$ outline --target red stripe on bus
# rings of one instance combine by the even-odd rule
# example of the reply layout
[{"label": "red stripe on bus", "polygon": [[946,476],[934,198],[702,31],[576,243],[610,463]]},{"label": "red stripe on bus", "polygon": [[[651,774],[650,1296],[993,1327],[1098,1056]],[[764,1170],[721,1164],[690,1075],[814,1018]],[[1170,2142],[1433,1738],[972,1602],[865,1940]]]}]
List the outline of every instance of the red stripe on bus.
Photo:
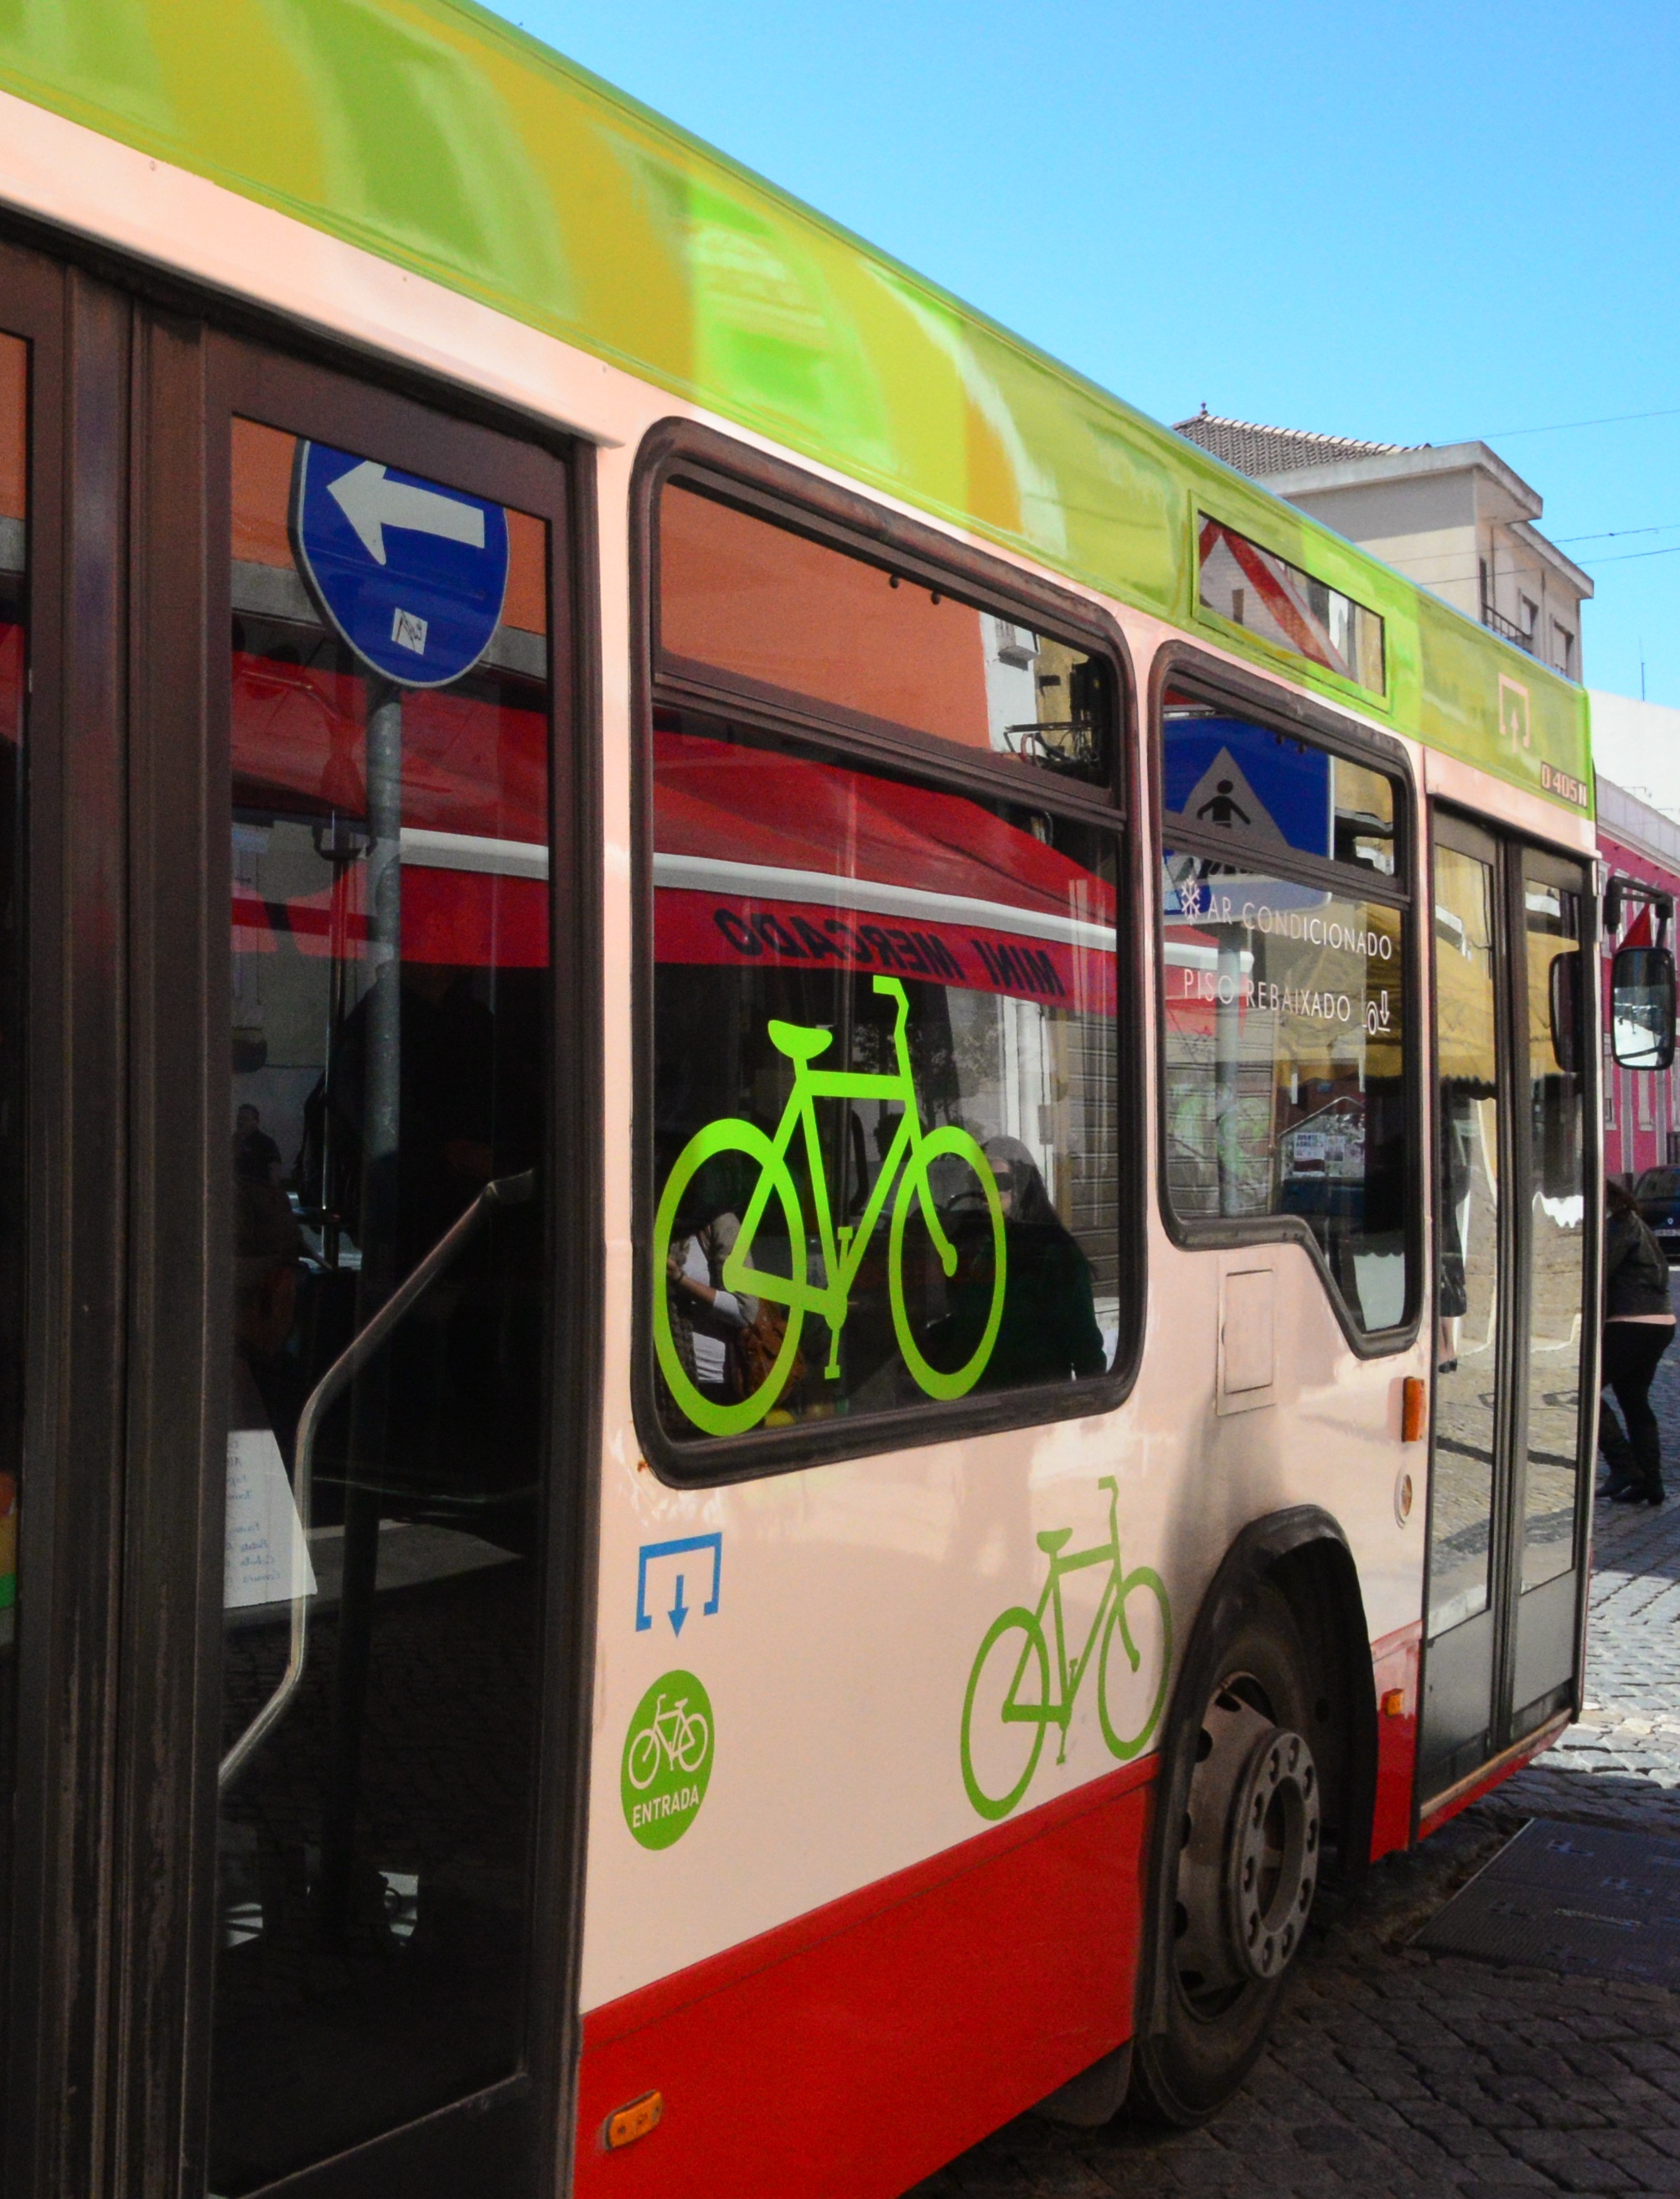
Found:
[{"label": "red stripe on bus", "polygon": [[[1372,1643],[1374,1683],[1377,1703],[1377,1770],[1370,1853],[1371,1861],[1410,1845],[1418,1730],[1418,1688],[1420,1622],[1414,1622]],[[1386,1708],[1388,1699],[1397,1694],[1401,1699],[1397,1711]]]},{"label": "red stripe on bus", "polygon": [[[1123,1769],[919,1864],[588,2013],[584,2020],[575,2191],[655,2199],[679,2190],[740,2199],[890,2199],[1130,2037],[1153,1759]],[[609,2155],[601,2137],[609,2115],[651,2090],[663,2096],[663,2120],[644,2140]]]}]

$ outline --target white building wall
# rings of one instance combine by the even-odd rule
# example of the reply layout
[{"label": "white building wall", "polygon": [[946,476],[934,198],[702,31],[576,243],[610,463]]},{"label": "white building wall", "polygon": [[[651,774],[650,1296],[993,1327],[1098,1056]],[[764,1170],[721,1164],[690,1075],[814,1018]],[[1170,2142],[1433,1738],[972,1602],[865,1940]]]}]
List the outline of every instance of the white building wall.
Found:
[{"label": "white building wall", "polygon": [[1607,779],[1671,819],[1680,819],[1680,709],[1651,703],[1600,691],[1590,691],[1595,768],[1601,780]]}]

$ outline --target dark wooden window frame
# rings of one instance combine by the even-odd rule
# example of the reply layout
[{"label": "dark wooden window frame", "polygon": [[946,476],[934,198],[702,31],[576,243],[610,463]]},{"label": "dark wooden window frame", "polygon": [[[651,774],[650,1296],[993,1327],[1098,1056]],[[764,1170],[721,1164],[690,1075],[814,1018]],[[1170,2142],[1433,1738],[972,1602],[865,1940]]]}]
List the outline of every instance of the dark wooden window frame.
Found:
[{"label": "dark wooden window frame", "polygon": [[[1358,1357],[1378,1358],[1408,1350],[1415,1339],[1432,1287],[1424,1272],[1423,1181],[1420,1130],[1424,1119],[1424,983],[1414,880],[1419,798],[1411,763],[1402,744],[1390,734],[1351,722],[1327,707],[1186,644],[1169,643],[1157,656],[1149,680],[1151,805],[1158,863],[1167,845],[1168,818],[1163,802],[1165,696],[1170,686],[1187,690],[1199,700],[1225,706],[1255,722],[1380,773],[1396,788],[1395,871],[1392,880],[1357,866],[1261,851],[1280,877],[1294,876],[1400,912],[1406,965],[1403,994],[1406,1142],[1406,1298],[1403,1320],[1384,1329],[1366,1332],[1356,1320],[1315,1234],[1300,1217],[1277,1215],[1218,1218],[1181,1216],[1175,1209],[1167,1173],[1166,1080],[1163,1065],[1156,1095],[1158,1206],[1169,1239],[1186,1249],[1236,1248],[1275,1242],[1300,1245],[1313,1263],[1343,1335]],[[1167,1037],[1164,916],[1155,881],[1151,918],[1157,1011],[1158,1058],[1164,1066]],[[1234,842],[1175,825],[1171,843],[1193,852],[1229,855]]]},{"label": "dark wooden window frame", "polygon": [[130,351],[126,302],[78,270],[0,237],[0,325],[30,342],[29,668],[26,847],[29,906],[26,957],[25,1392],[17,1648],[18,1748],[11,1942],[0,2114],[0,2187],[9,2199],[102,2189],[108,2165],[104,2109],[117,2072],[103,2003],[114,1947],[108,1894],[117,1811],[117,1651],[123,1524],[120,1480],[126,1315],[124,960],[127,934],[121,721],[127,673],[124,549]]},{"label": "dark wooden window frame", "polygon": [[[878,768],[987,801],[1037,809],[1111,833],[1117,857],[1117,1166],[1122,1327],[1115,1368],[1100,1379],[946,1402],[930,1400],[888,1412],[679,1444],[664,1433],[655,1403],[650,1302],[652,1222],[657,1199],[650,1109],[639,1104],[635,1128],[633,1238],[635,1251],[632,1398],[644,1454],[662,1478],[676,1485],[728,1484],[837,1459],[951,1441],[963,1436],[1109,1414],[1126,1398],[1137,1376],[1145,1315],[1143,1035],[1144,924],[1139,913],[1134,765],[1136,685],[1126,638],[1107,613],[1039,578],[702,426],[672,419],[652,429],[640,449],[632,488],[633,782],[635,1092],[650,1092],[653,1065],[652,716],[656,704],[668,703],[817,744],[834,761],[866,771]],[[1085,648],[1108,663],[1114,698],[1112,781],[1099,787],[802,697],[722,679],[713,668],[656,661],[659,493],[674,480],[963,602]]]}]

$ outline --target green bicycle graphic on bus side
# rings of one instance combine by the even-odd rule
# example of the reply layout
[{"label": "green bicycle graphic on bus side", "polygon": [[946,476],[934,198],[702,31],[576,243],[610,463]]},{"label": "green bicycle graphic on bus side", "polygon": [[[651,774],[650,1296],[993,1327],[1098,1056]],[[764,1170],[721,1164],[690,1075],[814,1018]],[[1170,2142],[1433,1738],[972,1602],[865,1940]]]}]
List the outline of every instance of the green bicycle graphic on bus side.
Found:
[{"label": "green bicycle graphic on bus side", "polygon": [[[1018,1605],[1001,1613],[987,1630],[974,1659],[964,1702],[960,1742],[962,1777],[971,1805],[983,1818],[1000,1820],[1015,1809],[1033,1778],[1049,1726],[1059,1728],[1059,1764],[1064,1761],[1074,1706],[1094,1654],[1098,1651],[1097,1709],[1103,1737],[1111,1754],[1123,1763],[1141,1754],[1156,1732],[1165,1701],[1172,1656],[1170,1598],[1158,1572],[1146,1565],[1123,1571],[1117,1517],[1117,1482],[1105,1476],[1096,1485],[1109,1492],[1110,1532],[1106,1542],[1064,1555],[1072,1528],[1043,1531],[1035,1538],[1050,1566],[1035,1611]],[[1070,1573],[1105,1564],[1110,1572],[1082,1647],[1070,1662],[1062,1584]],[[1158,1659],[1146,1710],[1134,1732],[1122,1731],[1123,1678],[1113,1659],[1117,1641],[1132,1677],[1140,1672],[1146,1649]],[[1127,1609],[1140,1592],[1146,1599],[1139,1612],[1157,1614],[1159,1642],[1136,1640]],[[1055,1689],[1045,1622],[1047,1610],[1053,1619]]]},{"label": "green bicycle graphic on bus side", "polygon": [[[1004,1306],[1006,1255],[1003,1206],[992,1169],[977,1140],[954,1124],[925,1129],[921,1121],[907,1037],[908,998],[898,978],[877,975],[873,990],[893,1001],[895,1070],[890,1075],[813,1067],[833,1041],[831,1030],[772,1019],[767,1027],[772,1043],[795,1065],[792,1090],[773,1136],[742,1117],[714,1120],[688,1140],[670,1171],[656,1215],[652,1251],[654,1339],[659,1365],[679,1406],[694,1424],[715,1437],[741,1433],[758,1425],[779,1398],[795,1361],[805,1315],[814,1314],[828,1322],[831,1343],[825,1375],[838,1378],[840,1342],[855,1284],[877,1226],[892,1199],[888,1252],[888,1285],[894,1331],[906,1365],[924,1392],[941,1400],[963,1396],[975,1385],[992,1355]],[[786,1328],[773,1365],[750,1394],[726,1404],[703,1395],[683,1362],[674,1337],[665,1279],[674,1238],[691,1185],[703,1167],[726,1155],[747,1162],[756,1177],[735,1242],[722,1266],[722,1287],[787,1309]],[[989,1311],[974,1351],[955,1369],[941,1369],[925,1356],[911,1318],[904,1276],[906,1228],[919,1207],[945,1277],[955,1274],[959,1251],[944,1225],[929,1181],[935,1164],[949,1160],[963,1163],[977,1181],[989,1223],[993,1262]],[[901,1111],[863,1210],[855,1224],[834,1224],[816,1110],[820,1101],[878,1102]],[[785,1227],[791,1272],[784,1274],[754,1268],[751,1256],[773,1199]],[[789,1153],[802,1130],[814,1213],[806,1216]]]}]

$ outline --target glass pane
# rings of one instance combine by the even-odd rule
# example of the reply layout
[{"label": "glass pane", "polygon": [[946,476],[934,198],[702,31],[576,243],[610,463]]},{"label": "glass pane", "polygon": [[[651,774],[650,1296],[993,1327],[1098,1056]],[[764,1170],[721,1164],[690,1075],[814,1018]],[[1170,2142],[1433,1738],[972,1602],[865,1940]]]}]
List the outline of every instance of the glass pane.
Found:
[{"label": "glass pane", "polygon": [[1114,855],[1110,835],[824,760],[810,750],[705,718],[662,711],[656,730],[656,1379],[667,1430],[678,1439],[906,1406],[924,1399],[1093,1378],[1111,1365],[1120,1327],[1114,1033]]},{"label": "glass pane", "polygon": [[[1624,943],[1612,961],[1612,1030],[1614,1057],[1619,1066],[1637,1072],[1662,1072],[1673,1050],[1675,1013],[1673,961],[1669,949]],[[1652,1128],[1652,1090],[1648,1075],[1639,1076],[1640,1128]],[[1649,917],[1642,913],[1642,924],[1648,929]]]},{"label": "glass pane", "polygon": [[1073,647],[680,486],[662,491],[660,524],[660,635],[662,654],[789,696],[801,696],[1100,785],[1109,779],[1113,707],[1111,677],[1105,663]]},{"label": "glass pane", "polygon": [[0,1997],[4,1988],[15,1743],[15,1630],[19,1602],[18,1545],[22,1421],[24,1193],[22,1129],[24,1038],[24,753],[28,685],[27,471],[28,347],[19,339],[0,334]]},{"label": "glass pane", "polygon": [[1529,1121],[1531,1180],[1523,1588],[1531,1589],[1570,1569],[1574,1558],[1585,1263],[1584,1087],[1580,1075],[1560,1070],[1552,1041],[1550,967],[1557,957],[1575,953],[1581,937],[1581,896],[1557,885],[1527,878],[1524,880],[1528,986]]},{"label": "glass pane", "polygon": [[1380,615],[1223,524],[1202,515],[1199,543],[1199,595],[1202,606],[1256,633],[1273,645],[1323,667],[1379,695],[1385,691],[1384,621]]},{"label": "glass pane", "polygon": [[1163,802],[1170,820],[1199,831],[1216,831],[1244,840],[1257,850],[1288,849],[1321,859],[1350,863],[1391,877],[1395,872],[1395,792],[1392,782],[1381,773],[1291,736],[1169,691],[1163,716]]},{"label": "glass pane", "polygon": [[1429,1632],[1431,1638],[1484,1610],[1488,1603],[1495,1479],[1500,1257],[1499,1065],[1496,1041],[1494,873],[1489,864],[1443,845],[1435,855],[1436,1011],[1439,1070],[1439,1332],[1433,1457]]},{"label": "glass pane", "polygon": [[[235,1222],[224,1669],[224,1747],[236,1747],[301,1651],[300,1679],[223,1791],[211,2189],[229,2199],[425,2113],[516,2069],[523,2052],[528,1848],[534,1792],[545,1302],[541,1206],[528,1180],[545,1137],[549,1045],[547,544],[541,522],[242,421],[233,431],[233,986],[229,1125]],[[457,1224],[449,1261],[323,1417],[307,1460],[299,1455],[305,1404],[347,1346]],[[331,516],[305,518],[319,485],[379,525],[382,564],[330,568]],[[487,640],[463,676],[400,686],[346,644],[324,604],[371,650],[401,650],[427,681]],[[438,542],[490,562],[487,587],[450,593]],[[292,543],[319,539],[307,583]]]},{"label": "glass pane", "polygon": [[1164,870],[1167,1177],[1174,1209],[1182,1219],[1294,1215],[1309,1224],[1356,1319],[1369,1331],[1403,1321],[1407,1303],[1403,933],[1399,911],[1195,855],[1168,852]]}]

